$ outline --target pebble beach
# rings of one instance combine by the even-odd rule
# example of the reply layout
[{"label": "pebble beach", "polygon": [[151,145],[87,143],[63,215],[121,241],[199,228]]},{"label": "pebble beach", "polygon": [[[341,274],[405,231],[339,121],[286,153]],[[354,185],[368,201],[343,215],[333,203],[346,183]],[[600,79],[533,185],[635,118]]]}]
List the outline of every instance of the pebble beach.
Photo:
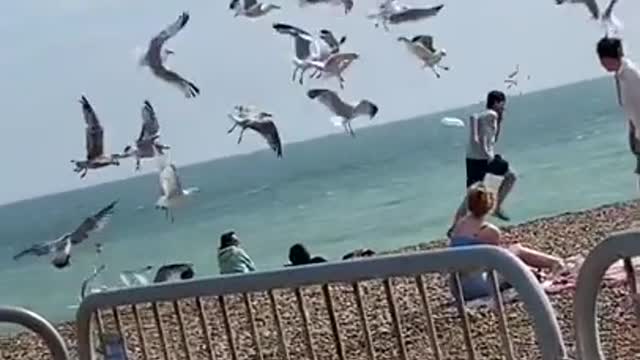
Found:
[{"label": "pebble beach", "polygon": [[[385,284],[381,281],[362,282],[360,288],[367,335],[353,285],[337,284],[330,286],[331,303],[340,335],[340,346],[336,346],[332,333],[332,324],[322,287],[304,288],[301,293],[308,313],[309,335],[304,330],[304,321],[293,290],[285,289],[274,291],[278,313],[273,311],[271,299],[266,293],[251,294],[248,300],[252,311],[248,312],[244,296],[225,297],[224,306],[217,299],[203,297],[199,305],[195,299],[180,300],[177,313],[172,303],[157,305],[164,331],[160,332],[154,319],[151,304],[139,304],[137,309],[145,336],[140,338],[132,308],[119,308],[118,313],[125,335],[130,359],[164,359],[165,350],[171,359],[209,359],[212,352],[215,359],[233,359],[232,348],[237,349],[237,359],[337,359],[341,350],[345,359],[367,359],[372,351],[376,359],[403,359],[402,352],[410,359],[436,359],[420,291],[414,279],[392,279],[391,287],[403,336],[404,349],[400,346],[387,298]],[[521,243],[563,257],[586,253],[610,233],[632,227],[638,219],[639,201],[612,204],[579,212],[567,213],[503,228],[506,240]],[[603,288],[599,301],[600,334],[606,357],[613,359],[635,359],[640,352],[640,343],[635,337],[635,326],[632,313],[623,311],[625,288]],[[424,278],[426,292],[433,314],[435,333],[442,359],[467,359],[467,353],[457,309],[449,304],[451,300],[444,277],[428,273]],[[506,358],[499,330],[499,318],[492,310],[478,309],[468,313],[477,359],[495,359]],[[530,321],[520,302],[505,305],[506,320],[516,359],[540,359]],[[0,337],[0,360],[51,359],[48,351],[36,336],[26,332],[9,337]],[[557,314],[569,355],[575,357],[575,343],[572,325],[573,290],[549,296]],[[55,325],[67,342],[72,358],[76,358],[76,341],[73,321]],[[443,239],[393,251],[398,252],[421,251],[441,247],[445,244]],[[116,330],[113,313],[108,310],[102,313],[105,331]],[[275,320],[276,315],[280,318],[285,345],[284,349]],[[186,347],[179,331],[182,325],[188,335]],[[230,339],[227,335],[227,324],[234,334]],[[257,344],[262,350],[262,358],[256,352]],[[198,304],[204,311],[204,320],[200,315]],[[374,348],[369,348],[368,335]],[[309,336],[312,341],[311,347],[306,340]],[[164,346],[160,338],[167,340]]]}]

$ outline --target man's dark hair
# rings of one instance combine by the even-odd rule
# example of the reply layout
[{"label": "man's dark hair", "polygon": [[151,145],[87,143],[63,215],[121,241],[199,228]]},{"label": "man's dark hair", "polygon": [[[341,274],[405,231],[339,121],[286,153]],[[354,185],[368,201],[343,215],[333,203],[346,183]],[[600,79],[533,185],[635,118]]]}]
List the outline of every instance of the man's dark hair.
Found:
[{"label": "man's dark hair", "polygon": [[622,41],[618,38],[610,37],[604,37],[599,40],[596,47],[597,53],[600,58],[613,58],[618,59],[622,58],[624,54],[622,45]]},{"label": "man's dark hair", "polygon": [[494,90],[489,92],[487,96],[486,107],[489,109],[493,108],[493,106],[497,103],[506,101],[506,96],[502,91],[496,90]]}]

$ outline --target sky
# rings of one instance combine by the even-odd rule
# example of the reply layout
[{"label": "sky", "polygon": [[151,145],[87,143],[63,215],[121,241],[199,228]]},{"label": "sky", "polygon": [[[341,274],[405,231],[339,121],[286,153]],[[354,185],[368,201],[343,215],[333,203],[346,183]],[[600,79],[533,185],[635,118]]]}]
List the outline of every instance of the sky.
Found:
[{"label": "sky", "polygon": [[[235,104],[248,103],[273,113],[285,144],[343,131],[329,123],[330,113],[321,105],[306,98],[308,88],[339,89],[336,80],[307,80],[304,86],[291,82],[293,42],[289,37],[275,33],[270,26],[275,22],[285,22],[315,33],[325,27],[339,36],[348,35],[342,51],[356,51],[362,56],[345,72],[346,86],[340,94],[347,102],[368,99],[381,108],[374,121],[354,121],[354,128],[395,121],[480,101],[489,89],[503,88],[502,79],[519,64],[522,72],[532,77],[520,87],[526,92],[605,75],[599,67],[593,45],[604,33],[582,5],[555,6],[555,1],[444,0],[445,7],[437,17],[418,23],[393,26],[388,34],[364,16],[377,5],[373,0],[356,1],[352,12],[346,16],[341,7],[319,6],[300,8],[296,0],[271,0],[283,9],[256,20],[233,16],[226,1],[159,2],[155,0],[59,0],[24,0],[6,2],[0,15],[4,51],[0,57],[3,79],[0,83],[0,149],[3,165],[0,204],[41,195],[84,187],[155,171],[153,163],[145,162],[142,171],[136,174],[132,160],[118,166],[90,172],[84,180],[74,173],[70,160],[85,158],[85,127],[78,98],[84,93],[93,105],[105,130],[105,152],[120,152],[137,137],[141,124],[140,110],[145,99],[151,100],[159,118],[163,143],[172,146],[171,159],[179,166],[266,148],[265,142],[256,134],[246,134],[241,144],[236,144],[237,136],[225,134],[231,124],[226,116]],[[153,77],[147,69],[137,67],[136,48],[145,48],[150,39],[179,16],[182,11],[190,11],[191,19],[183,30],[166,44],[177,53],[169,58],[169,66],[201,87],[201,96],[188,100],[178,90]],[[421,34],[434,35],[435,46],[447,49],[446,64],[452,69],[437,79],[395,39],[399,36],[410,37]],[[640,13],[640,2],[622,1],[617,6],[618,16],[624,23],[623,35],[630,58],[640,46],[640,23],[632,23],[633,14]],[[408,5],[434,5],[438,2],[404,0]]]}]

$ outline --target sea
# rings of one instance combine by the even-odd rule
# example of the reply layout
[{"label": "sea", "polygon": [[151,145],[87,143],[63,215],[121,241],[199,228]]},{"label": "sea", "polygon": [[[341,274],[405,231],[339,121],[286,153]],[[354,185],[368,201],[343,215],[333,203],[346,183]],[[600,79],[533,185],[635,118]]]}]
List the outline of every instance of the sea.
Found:
[{"label": "sea", "polygon": [[[367,247],[377,251],[391,250],[443,237],[465,190],[464,148],[468,136],[466,127],[446,127],[439,122],[444,116],[465,119],[483,107],[479,103],[441,113],[425,115],[382,125],[356,129],[356,139],[341,132],[314,140],[284,145],[284,159],[278,159],[268,150],[178,168],[183,184],[200,188],[200,192],[175,211],[175,223],[170,223],[153,205],[158,195],[158,176],[154,174],[24,201],[0,207],[0,304],[18,305],[35,311],[53,322],[73,319],[82,280],[100,263],[108,267],[99,280],[105,286],[120,286],[120,271],[147,265],[159,266],[171,262],[193,262],[198,277],[218,275],[216,256],[220,233],[234,229],[259,270],[276,269],[287,263],[288,248],[295,243],[304,243],[313,254],[336,260],[354,248]],[[513,223],[635,198],[637,192],[637,180],[634,174],[635,160],[628,150],[626,123],[616,101],[613,78],[599,78],[547,90],[510,96],[498,150],[508,160],[518,175],[518,182],[504,206]],[[34,243],[54,239],[74,228],[87,216],[115,199],[120,200],[110,223],[101,232],[74,248],[71,266],[60,271],[52,267],[48,258],[26,257],[14,262],[12,255]],[[103,243],[103,253],[98,256],[95,251],[95,242]]]}]

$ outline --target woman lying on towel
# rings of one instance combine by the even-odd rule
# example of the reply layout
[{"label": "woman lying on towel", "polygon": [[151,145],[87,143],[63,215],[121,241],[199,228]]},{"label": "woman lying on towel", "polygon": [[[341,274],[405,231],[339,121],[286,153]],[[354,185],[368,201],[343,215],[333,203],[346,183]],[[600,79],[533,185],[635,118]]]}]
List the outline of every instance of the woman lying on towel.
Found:
[{"label": "woman lying on towel", "polygon": [[[486,220],[491,213],[495,204],[494,194],[482,183],[476,183],[470,187],[467,196],[468,213],[456,222],[450,234],[450,247],[454,247],[474,245],[491,245],[503,247],[516,255],[525,263],[531,267],[541,269],[550,269],[553,273],[565,267],[562,259],[523,246],[519,244],[507,244],[502,241],[500,229]],[[485,271],[460,273],[461,284],[465,301],[491,295],[493,288]],[[458,298],[458,291],[452,285],[451,289],[454,297]],[[500,284],[501,291],[508,288],[508,283]]]}]

